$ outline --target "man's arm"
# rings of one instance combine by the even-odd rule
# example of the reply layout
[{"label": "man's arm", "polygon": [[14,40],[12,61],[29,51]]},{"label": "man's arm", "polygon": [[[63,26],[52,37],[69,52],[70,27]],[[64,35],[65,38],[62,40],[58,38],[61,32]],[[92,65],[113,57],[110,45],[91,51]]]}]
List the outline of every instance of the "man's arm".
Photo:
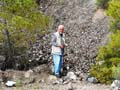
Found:
[{"label": "man's arm", "polygon": [[64,47],[68,46],[68,45],[65,40],[65,34],[63,34],[63,35]]},{"label": "man's arm", "polygon": [[56,39],[57,39],[55,35],[53,33],[51,41],[51,45],[62,48],[64,48],[64,45],[58,45],[57,41],[56,43]]},{"label": "man's arm", "polygon": [[55,35],[53,33],[51,41],[51,45],[58,47],[58,43],[56,42],[56,38],[57,39]]}]

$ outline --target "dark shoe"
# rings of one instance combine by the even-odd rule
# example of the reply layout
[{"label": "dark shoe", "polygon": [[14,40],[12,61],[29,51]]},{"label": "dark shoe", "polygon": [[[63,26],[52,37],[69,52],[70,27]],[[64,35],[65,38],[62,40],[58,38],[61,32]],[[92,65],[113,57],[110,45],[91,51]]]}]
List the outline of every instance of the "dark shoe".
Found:
[{"label": "dark shoe", "polygon": [[60,77],[59,73],[58,75],[54,75],[58,78],[60,78]]}]

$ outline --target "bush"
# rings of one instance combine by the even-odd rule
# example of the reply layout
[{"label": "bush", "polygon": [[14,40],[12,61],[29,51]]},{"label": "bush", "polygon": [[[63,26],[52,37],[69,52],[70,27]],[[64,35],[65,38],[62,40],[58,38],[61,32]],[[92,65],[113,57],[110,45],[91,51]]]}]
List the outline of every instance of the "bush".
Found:
[{"label": "bush", "polygon": [[111,31],[113,32],[117,32],[115,31],[120,30],[120,1],[114,0],[109,3],[109,7],[107,11],[106,12],[109,17],[110,15],[111,23]]},{"label": "bush", "polygon": [[97,64],[95,66],[94,65],[90,71],[91,75],[95,77],[97,77],[95,78],[99,81],[97,82],[109,84],[112,82],[113,77],[113,73],[110,72],[112,72],[112,68],[107,68],[109,67],[103,66],[103,67]]},{"label": "bush", "polygon": [[[112,21],[111,22],[111,27],[112,33],[110,37],[111,40],[110,41],[108,44],[102,47],[100,47],[98,55],[96,59],[97,60],[95,65],[92,66],[90,70],[90,74],[98,79],[99,82],[108,84],[112,82],[115,79],[120,79],[120,28],[118,27],[120,22],[120,2],[117,0],[113,0],[109,3],[109,7],[107,11],[106,11],[108,16],[110,16]],[[102,2],[104,0],[97,0]],[[109,0],[105,0],[107,1]]]},{"label": "bush", "polygon": [[108,6],[108,2],[111,0],[97,0],[97,3],[96,3],[99,8],[101,8],[106,9]]},{"label": "bush", "polygon": [[120,62],[120,32],[119,30],[115,33],[111,34],[111,41],[107,44],[109,45],[104,46],[99,49],[99,53],[96,59],[97,60],[95,65],[92,66],[90,70],[91,75],[97,78],[99,82],[109,84],[113,81],[112,80],[116,79],[120,79],[120,66],[119,68]]},{"label": "bush", "polygon": [[120,66],[119,64],[116,68],[115,66],[111,69],[113,69],[114,79],[120,80]]},{"label": "bush", "polygon": [[20,56],[24,54],[25,55],[27,50],[29,49],[33,42],[34,43],[35,41],[37,36],[42,34],[44,32],[48,32],[48,30],[51,25],[51,18],[49,16],[45,15],[43,15],[43,13],[39,11],[39,7],[36,3],[35,0],[1,0],[0,3],[0,43],[3,43],[3,51],[0,52],[3,52],[6,58],[5,65],[6,63],[6,69],[8,65],[10,69],[11,68],[14,67],[14,56]]}]

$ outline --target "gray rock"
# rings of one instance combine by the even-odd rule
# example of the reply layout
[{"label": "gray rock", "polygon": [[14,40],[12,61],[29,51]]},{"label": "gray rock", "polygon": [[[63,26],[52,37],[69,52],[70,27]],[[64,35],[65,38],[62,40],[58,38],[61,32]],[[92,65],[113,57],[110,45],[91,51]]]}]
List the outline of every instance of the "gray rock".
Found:
[{"label": "gray rock", "polygon": [[52,84],[54,84],[52,85],[60,84],[60,83],[57,79],[55,82],[54,80]]},{"label": "gray rock", "polygon": [[54,65],[52,64],[50,65],[51,73],[54,74]]},{"label": "gray rock", "polygon": [[37,73],[41,73],[46,71],[47,72],[51,71],[50,70],[49,66],[45,64],[41,64],[43,65],[40,65],[36,67],[33,68],[33,72]]},{"label": "gray rock", "polygon": [[36,79],[33,77],[31,77],[31,78],[23,80],[22,82],[25,86],[26,85],[30,84],[35,83]]},{"label": "gray rock", "polygon": [[75,72],[68,72],[66,78],[66,79],[71,80],[76,80],[77,78],[77,76],[73,73]]},{"label": "gray rock", "polygon": [[0,56],[0,62],[3,62],[5,59],[5,57],[1,55]]},{"label": "gray rock", "polygon": [[25,78],[29,78],[33,75],[33,71],[31,70],[27,70],[29,71],[25,72],[24,76]]},{"label": "gray rock", "polygon": [[81,73],[79,77],[80,77],[80,80],[85,81],[87,80],[88,76],[87,74],[83,73]]},{"label": "gray rock", "polygon": [[96,78],[94,77],[89,77],[87,80],[88,82],[93,83],[97,83],[98,82]]},{"label": "gray rock", "polygon": [[114,90],[120,90],[120,80],[114,80],[112,84],[111,85],[111,89]]},{"label": "gray rock", "polygon": [[66,90],[74,90],[72,83],[69,83],[67,86]]},{"label": "gray rock", "polygon": [[46,82],[42,79],[38,82],[40,83],[44,83]]},{"label": "gray rock", "polygon": [[49,75],[48,80],[49,82],[54,83],[55,81],[55,84],[57,80],[58,81],[57,77],[53,75]]}]

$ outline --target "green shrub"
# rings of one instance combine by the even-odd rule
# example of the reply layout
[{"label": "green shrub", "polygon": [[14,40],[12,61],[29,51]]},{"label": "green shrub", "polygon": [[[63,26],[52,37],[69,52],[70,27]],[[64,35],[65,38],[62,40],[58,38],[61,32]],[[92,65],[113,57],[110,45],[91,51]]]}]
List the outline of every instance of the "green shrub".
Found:
[{"label": "green shrub", "polygon": [[98,79],[99,82],[109,84],[115,79],[120,79],[120,65],[119,67],[120,63],[120,32],[118,29],[118,31],[112,34],[111,35],[111,41],[107,44],[109,45],[104,46],[99,49],[99,53],[96,59],[97,60],[95,65],[92,66],[90,70],[90,74]]},{"label": "green shrub", "polygon": [[[119,26],[120,20],[120,2],[117,0],[113,0],[109,3],[109,7],[107,11],[106,11],[108,16],[110,16],[111,20],[111,26],[112,34],[110,36],[110,42],[106,45],[102,47],[100,47],[97,58],[96,59],[96,64],[92,66],[90,70],[90,74],[98,79],[99,82],[108,84],[112,82],[115,79],[120,79],[120,30]],[[99,2],[100,3],[104,1],[109,1],[107,0],[98,0]]]},{"label": "green shrub", "polygon": [[16,86],[17,88],[22,86],[22,84],[23,84],[21,80],[16,80]]},{"label": "green shrub", "polygon": [[116,65],[118,66],[115,66],[112,68],[114,77],[114,79],[120,80],[120,65]]},{"label": "green shrub", "polygon": [[97,3],[96,3],[99,8],[101,8],[106,9],[108,6],[108,2],[111,0],[97,0]]},{"label": "green shrub", "polygon": [[95,78],[99,81],[97,82],[109,84],[112,82],[113,77],[113,73],[110,72],[112,72],[112,68],[107,68],[109,67],[103,66],[103,67],[97,64],[95,66],[94,65],[90,71],[91,75],[95,77],[97,77]]},{"label": "green shrub", "polygon": [[[38,9],[39,7],[35,1],[36,0],[1,0],[0,3],[1,3],[0,6],[0,43],[3,43],[3,51],[0,52],[3,52],[5,54],[6,60],[6,68],[10,68],[14,67],[14,56],[18,56],[25,55],[27,50],[30,48],[31,44],[35,42],[36,38],[36,36],[40,35],[45,32],[48,32],[49,27],[51,27],[52,21],[51,23],[51,18],[49,16],[45,15]],[[11,63],[13,64],[8,64]]]},{"label": "green shrub", "polygon": [[110,15],[111,23],[111,31],[113,32],[117,32],[115,31],[120,30],[120,1],[116,0],[113,0],[109,3],[109,7],[107,11],[106,12],[109,17]]}]

